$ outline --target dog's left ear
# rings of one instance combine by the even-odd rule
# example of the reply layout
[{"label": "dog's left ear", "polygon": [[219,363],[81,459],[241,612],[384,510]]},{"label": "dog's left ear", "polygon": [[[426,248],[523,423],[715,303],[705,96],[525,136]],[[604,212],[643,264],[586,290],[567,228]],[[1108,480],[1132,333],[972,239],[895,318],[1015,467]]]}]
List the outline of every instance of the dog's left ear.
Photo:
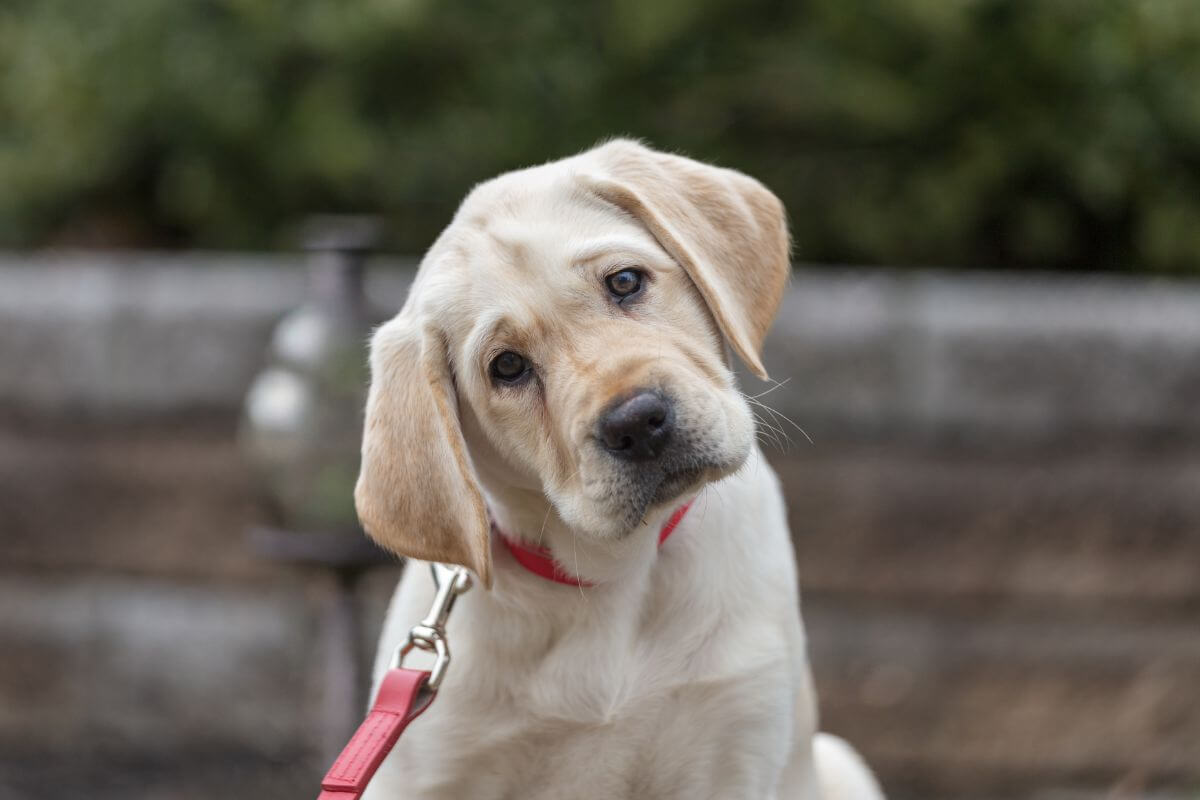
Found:
[{"label": "dog's left ear", "polygon": [[767,378],[761,359],[761,347],[779,306],[790,272],[790,244],[784,207],[777,197],[759,182],[739,172],[656,151],[629,140],[615,140],[586,153],[582,159],[595,165],[595,170],[584,170],[579,177],[590,189],[639,220],[677,262],[687,271],[734,351],[757,377]]},{"label": "dog's left ear", "polygon": [[458,416],[457,399],[446,346],[438,329],[407,309],[376,331],[371,344],[371,384],[366,408],[360,473],[354,494],[359,518],[368,534],[384,547],[406,557],[462,565],[472,570],[486,587],[491,585],[490,526],[484,501],[469,459]]}]

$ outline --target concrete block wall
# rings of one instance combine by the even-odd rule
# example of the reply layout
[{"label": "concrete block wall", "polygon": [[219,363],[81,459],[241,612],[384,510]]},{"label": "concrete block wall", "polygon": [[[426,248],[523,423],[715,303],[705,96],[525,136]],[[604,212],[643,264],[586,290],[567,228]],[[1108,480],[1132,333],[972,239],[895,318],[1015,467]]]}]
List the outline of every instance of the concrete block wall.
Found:
[{"label": "concrete block wall", "polygon": [[798,415],[839,429],[981,439],[1013,437],[1024,443],[1095,435],[1139,437],[1200,437],[1200,285],[1177,281],[1151,281],[1109,276],[1005,276],[969,273],[802,270],[797,273],[768,342],[767,368],[790,382],[770,396],[772,402]]}]

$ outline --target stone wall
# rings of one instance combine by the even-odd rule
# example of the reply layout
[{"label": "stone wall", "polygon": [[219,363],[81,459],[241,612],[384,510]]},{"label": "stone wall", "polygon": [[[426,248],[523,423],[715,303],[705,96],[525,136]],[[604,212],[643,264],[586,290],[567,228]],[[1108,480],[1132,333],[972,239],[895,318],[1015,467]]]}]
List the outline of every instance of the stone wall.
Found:
[{"label": "stone wall", "polygon": [[[1200,286],[1110,278],[1022,277],[801,269],[794,280],[768,349],[767,363],[781,387],[746,380],[744,388],[805,429],[813,444],[782,418],[774,422],[791,440],[769,450],[787,491],[805,595],[804,606],[825,725],[859,743],[895,797],[1193,797],[1200,781],[1200,344]],[[315,626],[322,576],[256,560],[245,546],[245,529],[264,515],[234,442],[237,409],[274,318],[303,298],[305,274],[287,257],[117,255],[0,257],[0,798],[284,798],[310,795],[318,772],[319,640]],[[381,260],[369,288],[381,308],[397,308],[408,284],[405,263]],[[398,570],[387,567],[372,575],[360,596],[372,631]]]}]

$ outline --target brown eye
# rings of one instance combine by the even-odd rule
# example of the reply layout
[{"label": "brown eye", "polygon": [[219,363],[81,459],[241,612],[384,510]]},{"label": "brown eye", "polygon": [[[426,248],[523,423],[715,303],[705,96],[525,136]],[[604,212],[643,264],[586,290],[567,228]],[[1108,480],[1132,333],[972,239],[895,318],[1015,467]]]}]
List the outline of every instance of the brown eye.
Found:
[{"label": "brown eye", "polygon": [[627,298],[639,292],[642,287],[643,276],[641,272],[631,269],[624,269],[609,276],[606,280],[607,289],[617,298]]},{"label": "brown eye", "polygon": [[519,354],[512,351],[504,351],[492,361],[491,368],[492,375],[499,380],[510,383],[516,382],[524,376],[529,370],[529,365],[525,358]]}]

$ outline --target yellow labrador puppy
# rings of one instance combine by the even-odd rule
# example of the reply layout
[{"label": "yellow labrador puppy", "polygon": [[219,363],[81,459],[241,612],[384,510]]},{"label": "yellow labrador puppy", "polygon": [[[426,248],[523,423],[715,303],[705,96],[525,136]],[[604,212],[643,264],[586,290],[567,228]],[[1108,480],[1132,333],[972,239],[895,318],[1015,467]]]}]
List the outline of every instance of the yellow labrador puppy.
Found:
[{"label": "yellow labrador puppy", "polygon": [[[356,501],[370,536],[404,557],[465,565],[483,586],[462,596],[447,629],[455,661],[432,709],[409,728],[365,795],[372,800],[544,798],[582,800],[593,798],[880,798],[869,771],[843,741],[815,733],[816,711],[798,605],[796,570],[778,481],[756,447],[754,422],[729,368],[725,342],[757,376],[766,377],[759,352],[789,276],[789,242],[783,206],[767,188],[744,175],[618,140],[571,158],[503,175],[474,189],[424,259],[404,309],[373,336],[371,385]],[[432,578],[414,562],[396,592],[380,643],[376,681],[408,629],[426,613],[433,596]]]}]

